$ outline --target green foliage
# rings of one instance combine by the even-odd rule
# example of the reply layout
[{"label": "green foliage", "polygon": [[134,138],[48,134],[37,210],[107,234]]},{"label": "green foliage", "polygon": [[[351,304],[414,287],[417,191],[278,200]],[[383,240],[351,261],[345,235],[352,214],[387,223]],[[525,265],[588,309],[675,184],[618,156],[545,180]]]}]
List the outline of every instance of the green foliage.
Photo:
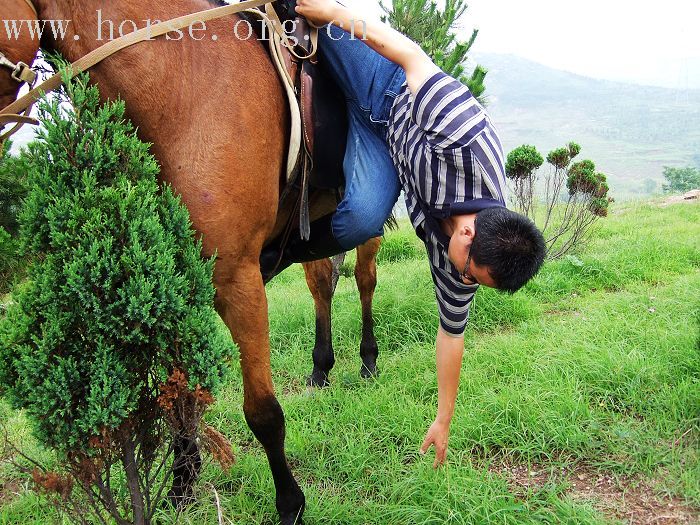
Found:
[{"label": "green foliage", "polygon": [[[580,144],[569,142],[566,146],[554,149],[547,154],[546,160],[551,167],[543,178],[538,170],[544,162],[542,155],[532,145],[523,145],[510,152],[507,157],[506,168],[506,176],[513,181],[513,202],[518,212],[529,217],[539,226],[545,237],[549,259],[557,259],[586,242],[590,227],[598,217],[607,217],[610,204],[614,200],[608,196],[609,186],[605,175],[596,171],[594,163],[589,159],[571,163],[581,152]],[[568,191],[568,196],[562,200],[564,186]]]},{"label": "green foliage", "polygon": [[514,179],[523,179],[531,177],[536,170],[541,167],[544,161],[541,155],[534,146],[528,145],[523,145],[516,148],[509,153],[507,157],[506,168],[506,173],[509,178]]},{"label": "green foliage", "polygon": [[605,175],[595,171],[595,164],[589,160],[585,160],[580,162],[572,164],[568,170],[567,183],[567,188],[571,196],[577,193],[588,195],[591,197],[589,208],[592,213],[597,216],[603,217],[607,216],[610,200],[607,196],[609,190],[609,186]]},{"label": "green foliage", "polygon": [[478,64],[470,75],[465,70],[465,63],[469,52],[478,34],[478,30],[473,30],[468,41],[460,41],[454,29],[467,9],[466,0],[446,0],[441,10],[434,0],[392,0],[392,6],[388,7],[380,3],[386,14],[384,20],[389,22],[395,29],[417,42],[441,69],[467,86],[475,97],[481,98],[485,90],[484,81],[488,71]]},{"label": "green foliage", "polygon": [[[93,452],[90,438],[109,435],[127,423],[136,424],[147,414],[157,413],[156,398],[160,393],[159,386],[176,368],[186,372],[190,385],[214,391],[221,385],[233,347],[230,339],[218,329],[218,319],[212,307],[214,291],[211,281],[214,260],[201,260],[201,245],[195,242],[187,211],[169,187],[159,188],[156,178],[159,167],[124,116],[123,101],[100,105],[97,87],[88,87],[86,75],[69,84],[58,99],[40,104],[40,117],[44,125],[39,140],[29,145],[27,157],[29,192],[20,215],[21,240],[25,249],[36,258],[28,271],[28,281],[19,288],[4,320],[0,321],[0,385],[14,406],[27,410],[41,442],[62,452]],[[60,105],[70,99],[75,109],[62,109]],[[157,422],[145,419],[147,427]]]},{"label": "green foliage", "polygon": [[700,168],[691,167],[681,168],[665,167],[663,173],[666,181],[663,185],[663,191],[666,193],[683,193],[695,189],[700,189]]},{"label": "green foliage", "polygon": [[424,255],[425,249],[417,243],[415,234],[408,234],[405,232],[397,232],[391,235],[386,235],[382,242],[380,250],[376,257],[377,262],[395,262],[413,259]]},{"label": "green foliage", "polygon": [[552,150],[547,156],[547,162],[557,169],[563,170],[568,166],[572,159],[576,157],[580,152],[581,148],[577,143],[571,142],[566,146]]},{"label": "green foliage", "polygon": [[4,228],[0,227],[0,296],[9,292],[15,281],[21,274],[23,267],[23,261],[19,254],[19,244],[18,240],[12,237]]},{"label": "green foliage", "polygon": [[11,143],[7,140],[0,154],[0,295],[8,292],[15,281],[21,277],[25,262],[19,253],[19,243],[16,238],[18,227],[17,217],[22,199],[26,196],[27,191],[26,176],[27,169],[26,160],[22,154],[18,157],[10,156]]},{"label": "green foliage", "polygon": [[7,141],[4,146],[4,150],[0,154],[0,228],[4,228],[9,234],[16,235],[18,228],[18,224],[17,217],[22,199],[27,195],[27,160],[22,154],[19,157],[11,156],[9,152],[11,145],[10,141]]}]

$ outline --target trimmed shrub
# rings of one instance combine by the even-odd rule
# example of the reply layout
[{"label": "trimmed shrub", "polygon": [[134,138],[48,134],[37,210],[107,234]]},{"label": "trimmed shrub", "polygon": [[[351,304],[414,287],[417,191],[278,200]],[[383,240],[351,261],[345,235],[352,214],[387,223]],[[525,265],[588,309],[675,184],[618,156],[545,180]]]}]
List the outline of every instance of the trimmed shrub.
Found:
[{"label": "trimmed shrub", "polygon": [[[0,322],[0,386],[15,407],[24,409],[33,422],[37,439],[58,452],[68,473],[91,501],[101,502],[118,522],[120,505],[108,506],[109,498],[124,497],[124,490],[113,488],[115,468],[123,468],[132,520],[137,523],[149,518],[158,506],[159,483],[167,482],[169,475],[147,480],[151,467],[169,454],[174,439],[195,438],[202,432],[201,417],[223,379],[234,348],[229,336],[221,330],[213,307],[212,260],[202,260],[186,208],[169,187],[158,187],[158,165],[124,116],[125,107],[121,101],[100,105],[97,87],[88,87],[86,75],[69,83],[55,100],[42,102],[39,107],[43,127],[38,140],[30,145],[27,153],[29,192],[20,215],[21,242],[34,261],[28,268],[28,280],[18,291],[5,319]],[[63,109],[69,101],[74,109]]]}]

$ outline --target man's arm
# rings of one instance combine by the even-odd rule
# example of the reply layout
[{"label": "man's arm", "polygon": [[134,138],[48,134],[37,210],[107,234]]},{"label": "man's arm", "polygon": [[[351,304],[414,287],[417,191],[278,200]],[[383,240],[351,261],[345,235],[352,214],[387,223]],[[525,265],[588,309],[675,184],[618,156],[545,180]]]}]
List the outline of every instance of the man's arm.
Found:
[{"label": "man's arm", "polygon": [[387,25],[377,21],[365,20],[362,15],[336,3],[332,0],[298,0],[296,11],[316,25],[323,25],[331,23],[349,32],[353,22],[355,29],[355,36],[384,57],[400,66],[405,71],[409,88],[414,95],[422,83],[439,70],[422,48],[410,39]]},{"label": "man's arm", "polygon": [[432,443],[436,450],[435,468],[445,462],[448,447],[449,429],[454,411],[459,383],[464,347],[464,336],[454,337],[447,335],[440,326],[436,340],[436,357],[438,388],[438,409],[436,418],[427,433],[421,448],[421,453],[426,453]]}]

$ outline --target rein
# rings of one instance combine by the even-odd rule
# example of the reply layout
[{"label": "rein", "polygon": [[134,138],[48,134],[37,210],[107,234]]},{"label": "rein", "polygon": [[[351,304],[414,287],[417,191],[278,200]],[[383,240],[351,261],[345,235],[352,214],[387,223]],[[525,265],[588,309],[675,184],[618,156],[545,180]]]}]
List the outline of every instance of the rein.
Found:
[{"label": "rein", "polygon": [[[169,20],[128,34],[107,43],[94,50],[70,65],[64,75],[60,73],[55,74],[0,111],[0,126],[7,122],[17,122],[16,126],[0,137],[0,144],[17,131],[24,123],[37,124],[37,121],[27,116],[31,106],[45,94],[54,90],[70,79],[87,70],[119,51],[138,43],[187,27],[196,22],[205,22],[247,10],[259,7],[276,0],[246,0],[239,3],[201,11]],[[31,0],[25,0],[35,13],[36,9]],[[14,70],[19,66],[9,62]],[[9,66],[0,59],[0,65]]]}]

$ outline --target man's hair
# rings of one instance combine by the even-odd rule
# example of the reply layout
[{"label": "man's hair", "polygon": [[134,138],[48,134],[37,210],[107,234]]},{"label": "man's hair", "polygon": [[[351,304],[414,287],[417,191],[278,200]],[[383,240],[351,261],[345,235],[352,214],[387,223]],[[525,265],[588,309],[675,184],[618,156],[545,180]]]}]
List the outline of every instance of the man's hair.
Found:
[{"label": "man's hair", "polygon": [[541,232],[529,218],[502,207],[484,209],[477,214],[476,230],[471,249],[472,259],[476,264],[487,267],[498,288],[513,293],[520,289],[538,272],[544,261],[546,254],[546,244]]}]

